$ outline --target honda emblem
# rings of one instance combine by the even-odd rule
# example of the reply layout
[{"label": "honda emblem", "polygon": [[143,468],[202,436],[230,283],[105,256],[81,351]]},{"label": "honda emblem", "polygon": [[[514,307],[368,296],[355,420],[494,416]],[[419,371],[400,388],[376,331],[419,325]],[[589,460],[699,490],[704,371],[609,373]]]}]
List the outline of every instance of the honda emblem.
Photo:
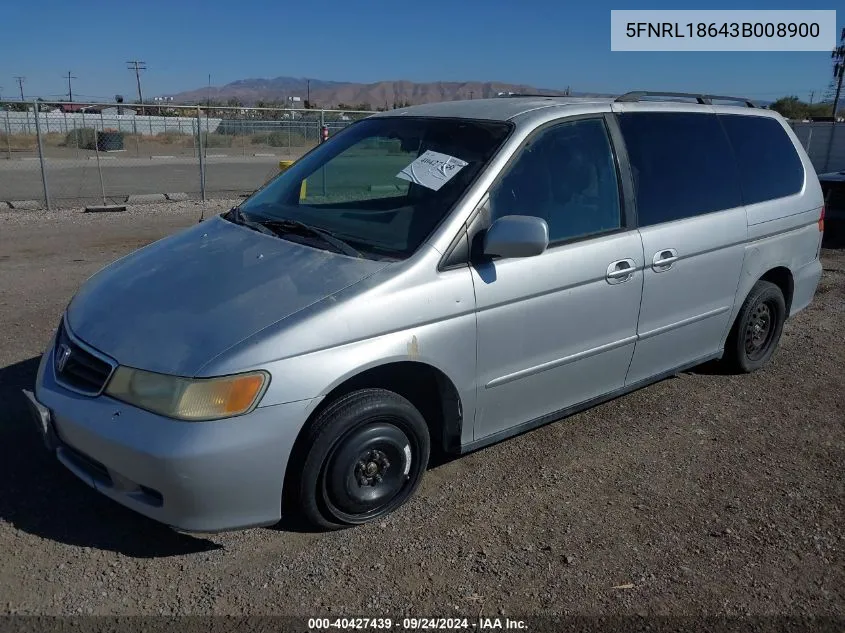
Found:
[{"label": "honda emblem", "polygon": [[63,372],[72,354],[71,348],[67,344],[63,343],[59,345],[55,358],[55,367],[57,372],[59,373]]}]

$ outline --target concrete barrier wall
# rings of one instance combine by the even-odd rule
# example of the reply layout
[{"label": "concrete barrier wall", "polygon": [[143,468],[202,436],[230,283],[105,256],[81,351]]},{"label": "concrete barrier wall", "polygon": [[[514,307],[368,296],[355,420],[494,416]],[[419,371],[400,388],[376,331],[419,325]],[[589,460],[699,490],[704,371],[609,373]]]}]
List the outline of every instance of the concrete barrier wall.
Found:
[{"label": "concrete barrier wall", "polygon": [[[98,130],[113,129],[127,133],[151,136],[168,132],[187,134],[196,134],[197,122],[196,117],[168,117],[160,116],[120,115],[108,113],[98,114],[47,112],[38,113],[42,133],[68,133],[74,129],[89,128]],[[35,112],[7,112],[0,112],[0,131],[9,134],[36,134]],[[217,132],[221,118],[201,118],[202,130],[211,133]]]}]

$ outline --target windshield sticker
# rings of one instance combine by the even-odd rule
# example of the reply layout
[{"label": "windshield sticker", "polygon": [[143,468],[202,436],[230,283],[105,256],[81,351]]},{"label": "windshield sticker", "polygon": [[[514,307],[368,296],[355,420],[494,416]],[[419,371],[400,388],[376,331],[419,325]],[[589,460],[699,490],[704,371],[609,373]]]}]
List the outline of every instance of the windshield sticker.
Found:
[{"label": "windshield sticker", "polygon": [[455,157],[445,154],[428,150],[399,172],[396,177],[428,188],[437,191],[457,174],[463,168],[469,164],[467,162]]}]

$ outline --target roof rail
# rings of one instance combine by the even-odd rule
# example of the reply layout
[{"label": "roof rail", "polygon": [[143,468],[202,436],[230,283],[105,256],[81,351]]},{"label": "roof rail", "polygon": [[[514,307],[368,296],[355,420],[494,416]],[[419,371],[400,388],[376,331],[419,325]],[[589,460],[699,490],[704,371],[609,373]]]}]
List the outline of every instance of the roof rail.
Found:
[{"label": "roof rail", "polygon": [[526,97],[532,97],[555,98],[567,96],[568,95],[560,95],[532,93],[501,92],[500,92],[495,95],[499,98]]},{"label": "roof rail", "polygon": [[751,100],[743,97],[722,96],[716,95],[687,93],[677,92],[632,91],[624,94],[616,98],[614,102],[639,102],[645,97],[675,97],[696,99],[699,104],[708,105],[712,105],[712,100],[727,101],[733,101],[743,103],[750,108],[756,107]]}]

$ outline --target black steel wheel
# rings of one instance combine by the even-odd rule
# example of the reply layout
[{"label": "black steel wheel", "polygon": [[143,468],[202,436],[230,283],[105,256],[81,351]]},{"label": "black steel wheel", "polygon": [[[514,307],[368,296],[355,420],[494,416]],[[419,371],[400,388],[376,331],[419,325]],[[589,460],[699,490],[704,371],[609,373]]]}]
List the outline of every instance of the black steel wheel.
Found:
[{"label": "black steel wheel", "polygon": [[774,322],[775,307],[772,299],[756,304],[751,312],[745,326],[744,339],[745,352],[749,360],[754,361],[760,359],[768,350],[775,331]]},{"label": "black steel wheel", "polygon": [[737,317],[726,344],[724,360],[740,371],[748,373],[761,368],[769,361],[775,350],[780,338],[786,317],[786,308],[783,294],[778,286],[766,281],[758,281],[752,288]]},{"label": "black steel wheel", "polygon": [[310,524],[323,529],[332,529],[371,522],[396,510],[412,496],[420,482],[428,462],[430,443],[427,425],[419,411],[406,399],[392,392],[379,389],[366,389],[348,394],[327,407],[306,431],[308,448],[296,485],[298,508]]}]

